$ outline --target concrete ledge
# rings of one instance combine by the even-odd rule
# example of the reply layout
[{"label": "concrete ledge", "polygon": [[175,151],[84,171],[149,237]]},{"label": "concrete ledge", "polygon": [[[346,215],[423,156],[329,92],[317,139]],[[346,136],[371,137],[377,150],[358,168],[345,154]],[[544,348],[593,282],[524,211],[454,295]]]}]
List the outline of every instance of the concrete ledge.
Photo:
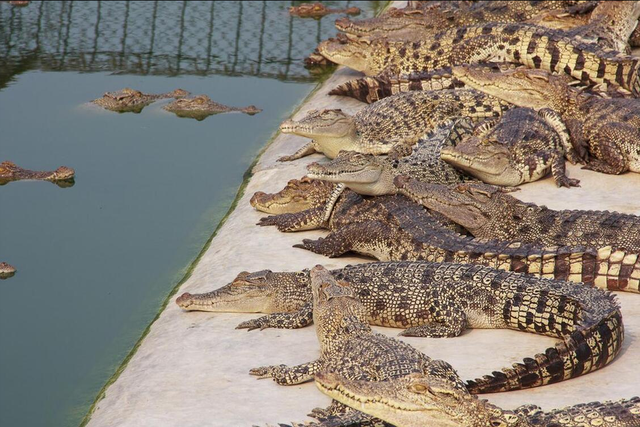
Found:
[{"label": "concrete ledge", "polygon": [[[271,364],[298,364],[317,359],[319,352],[314,329],[247,331],[233,329],[237,324],[258,316],[249,314],[186,313],[171,302],[150,329],[149,333],[118,379],[107,389],[104,399],[98,402],[88,426],[247,426],[306,420],[305,416],[313,407],[329,405],[330,400],[319,392],[312,383],[289,387],[278,386],[271,381],[259,381],[248,375],[249,368]],[[324,158],[318,155],[285,164],[274,162],[279,157],[293,152],[307,141],[302,138],[280,134],[262,156],[241,200],[179,292],[199,293],[217,288],[232,280],[241,270],[298,270],[320,263],[331,269],[368,260],[351,257],[329,259],[291,246],[305,238],[315,238],[327,234],[319,231],[284,234],[271,227],[265,228],[253,225],[264,215],[253,211],[248,202],[254,191],[272,192],[281,189],[288,180],[304,176],[306,163]],[[482,396],[507,409],[531,402],[547,409],[583,402],[630,397],[639,393],[640,375],[636,363],[640,356],[640,295],[620,294],[626,328],[626,339],[620,356],[607,368],[573,380],[530,390]],[[503,330],[472,330],[455,339],[402,338],[430,356],[448,361],[458,370],[463,379],[471,379],[520,361],[552,346],[555,340],[530,334]],[[582,179],[582,188],[557,189],[551,178],[523,186],[517,197],[558,209],[605,209],[640,214],[640,174],[609,176],[569,167],[568,175]],[[341,68],[308,101],[294,117],[300,118],[310,109],[341,108],[349,113],[365,106],[353,100],[327,96],[328,91],[338,84],[355,77],[356,73]],[[390,336],[398,335],[398,329],[374,328]]]}]

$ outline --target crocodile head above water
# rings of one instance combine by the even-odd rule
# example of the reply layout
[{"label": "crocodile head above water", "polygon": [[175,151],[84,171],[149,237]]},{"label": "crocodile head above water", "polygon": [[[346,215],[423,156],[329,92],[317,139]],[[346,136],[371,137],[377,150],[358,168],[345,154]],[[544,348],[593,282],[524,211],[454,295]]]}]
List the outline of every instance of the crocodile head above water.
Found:
[{"label": "crocodile head above water", "polygon": [[445,378],[437,376],[417,373],[384,381],[358,381],[348,380],[335,373],[320,373],[315,376],[316,385],[320,391],[340,402],[399,427],[449,426],[482,427],[515,425],[517,416],[496,411],[492,405],[489,409],[487,404],[469,393],[453,368],[447,362],[437,361],[448,374]]},{"label": "crocodile head above water", "polygon": [[[522,220],[528,216],[528,211],[536,208],[532,205],[522,202],[507,194],[509,190],[494,186],[481,183],[468,183],[453,185],[430,184],[422,182],[403,176],[398,176],[393,180],[400,193],[430,209],[438,212],[467,229],[474,235],[480,234],[483,228],[491,225],[498,219],[504,222]],[[510,227],[505,222],[504,227]]]},{"label": "crocodile head above water", "polygon": [[73,180],[76,172],[71,168],[64,166],[62,166],[53,171],[36,171],[24,169],[9,161],[0,162],[0,185],[4,184],[11,181],[24,180],[42,180],[56,183],[63,187],[73,185]]},{"label": "crocodile head above water", "polygon": [[545,71],[539,70],[519,68],[513,70],[501,72],[492,72],[488,69],[463,65],[454,67],[452,71],[453,75],[468,86],[521,107],[529,107],[535,109],[550,108],[560,113],[567,108],[567,102],[572,89],[567,84],[571,80],[563,75],[552,75]]},{"label": "crocodile head above water", "polygon": [[181,117],[193,118],[200,121],[211,115],[229,112],[241,112],[249,115],[253,115],[263,111],[253,105],[244,108],[231,107],[218,103],[212,100],[206,95],[199,95],[191,98],[187,98],[177,99],[163,107],[164,110],[172,112]]},{"label": "crocodile head above water", "polygon": [[6,279],[11,277],[15,275],[16,269],[11,265],[5,262],[0,262],[0,279]]},{"label": "crocodile head above water", "polygon": [[322,147],[322,152],[332,159],[341,150],[347,150],[357,148],[357,134],[356,123],[353,117],[345,113],[340,109],[327,109],[325,110],[312,110],[302,119],[298,121],[288,120],[284,122],[280,125],[280,132],[287,134],[293,134],[313,139],[316,143]]},{"label": "crocodile head above water", "polygon": [[125,88],[119,91],[105,93],[102,98],[95,99],[91,102],[106,109],[117,112],[129,112],[140,113],[144,107],[159,99],[170,98],[179,98],[187,96],[190,93],[181,89],[177,89],[171,92],[162,94],[146,94],[140,91],[129,88]]},{"label": "crocodile head above water", "polygon": [[285,187],[279,192],[270,194],[262,192],[256,192],[252,197],[250,201],[251,205],[257,210],[271,214],[296,213],[308,209],[320,206],[324,206],[335,188],[335,184],[328,182],[309,178],[306,176],[299,180],[295,179],[289,181]]},{"label": "crocodile head above water", "polygon": [[341,151],[334,159],[327,163],[312,163],[307,166],[308,176],[312,178],[338,183],[343,183],[348,187],[360,194],[369,195],[376,195],[389,194],[389,187],[394,187],[391,185],[391,180],[387,183],[384,164],[381,157],[370,154],[365,154],[352,151]]},{"label": "crocodile head above water", "polygon": [[[295,272],[273,272],[268,269],[256,272],[241,272],[231,283],[211,292],[200,294],[184,293],[176,299],[176,304],[182,308],[189,311],[270,313],[295,311],[299,309],[310,299],[311,291],[309,285],[309,271]],[[293,287],[300,292],[290,292]]]}]

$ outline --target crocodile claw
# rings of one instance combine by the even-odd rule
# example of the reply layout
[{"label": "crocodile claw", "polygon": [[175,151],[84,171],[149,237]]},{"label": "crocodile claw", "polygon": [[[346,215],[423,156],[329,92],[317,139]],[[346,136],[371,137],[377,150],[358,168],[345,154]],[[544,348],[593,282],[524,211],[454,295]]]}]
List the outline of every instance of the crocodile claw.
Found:
[{"label": "crocodile claw", "polygon": [[256,225],[263,226],[270,226],[277,225],[277,220],[278,216],[276,215],[270,215],[272,216],[262,217]]},{"label": "crocodile claw", "polygon": [[263,322],[263,318],[261,317],[262,318],[252,319],[247,321],[241,322],[241,323],[237,325],[235,329],[248,329],[248,331],[252,331],[253,330],[258,329],[262,330],[268,328],[268,325]]}]

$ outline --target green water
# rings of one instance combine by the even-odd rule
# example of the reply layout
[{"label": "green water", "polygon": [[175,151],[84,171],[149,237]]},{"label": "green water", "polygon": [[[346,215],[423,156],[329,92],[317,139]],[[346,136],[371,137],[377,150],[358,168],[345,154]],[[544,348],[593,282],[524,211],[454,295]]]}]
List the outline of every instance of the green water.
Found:
[{"label": "green water", "polygon": [[[321,21],[290,19],[285,11],[291,2],[158,3],[118,2],[33,2],[24,9],[0,3],[0,160],[10,160],[28,169],[51,170],[63,165],[76,169],[74,186],[65,189],[47,182],[13,182],[0,187],[0,258],[19,269],[15,277],[0,282],[0,426],[77,426],[103,384],[109,379],[157,312],[164,299],[185,272],[232,203],[244,173],[279,124],[316,84],[300,62],[318,40],[332,34],[333,16]],[[156,94],[179,88],[210,95],[215,101],[234,106],[256,105],[264,110],[259,115],[227,114],[212,116],[201,122],[177,117],[160,109],[166,101],[147,106],[140,114],[118,114],[85,105],[87,101],[124,86]],[[371,16],[378,2],[352,2],[366,10],[363,16]],[[336,7],[350,2],[326,2]]]}]

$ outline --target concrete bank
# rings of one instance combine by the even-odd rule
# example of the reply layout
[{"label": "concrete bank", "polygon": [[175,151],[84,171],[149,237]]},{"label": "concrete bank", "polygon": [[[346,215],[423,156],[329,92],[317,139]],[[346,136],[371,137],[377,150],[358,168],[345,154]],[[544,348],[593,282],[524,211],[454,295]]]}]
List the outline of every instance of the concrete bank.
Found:
[{"label": "concrete bank", "polygon": [[[313,327],[296,330],[245,331],[233,329],[237,324],[258,316],[249,314],[186,313],[171,301],[156,321],[125,369],[97,404],[88,426],[194,426],[244,426],[274,424],[281,422],[310,420],[305,415],[314,407],[329,405],[330,400],[320,393],[312,383],[288,387],[279,386],[271,381],[259,381],[248,375],[249,368],[272,364],[297,364],[317,359],[318,345]],[[320,263],[331,269],[369,260],[355,257],[329,259],[291,246],[305,238],[317,238],[327,233],[317,231],[284,234],[271,227],[259,227],[254,225],[263,215],[250,208],[249,199],[255,191],[273,192],[281,189],[289,179],[303,177],[306,164],[323,159],[319,154],[287,164],[275,163],[278,157],[295,151],[307,140],[289,135],[278,135],[261,157],[241,199],[200,260],[192,274],[177,292],[199,293],[217,288],[229,282],[241,271],[274,270],[298,270]],[[619,357],[607,368],[574,380],[530,390],[483,396],[495,403],[509,409],[528,402],[548,409],[581,402],[629,397],[640,394],[640,371],[635,364],[640,357],[640,295],[619,293],[626,329],[626,341]],[[434,358],[440,358],[450,362],[464,379],[471,379],[520,361],[553,345],[554,339],[514,331],[494,330],[471,330],[454,339],[401,338]],[[640,214],[640,174],[610,176],[568,167],[569,176],[581,179],[582,188],[557,189],[550,178],[525,186],[514,196],[558,209],[605,209]],[[310,109],[337,108],[352,113],[365,105],[353,100],[327,96],[329,89],[359,74],[340,68],[303,106],[294,118],[301,118]],[[398,335],[398,329],[374,328],[390,336]]]}]

